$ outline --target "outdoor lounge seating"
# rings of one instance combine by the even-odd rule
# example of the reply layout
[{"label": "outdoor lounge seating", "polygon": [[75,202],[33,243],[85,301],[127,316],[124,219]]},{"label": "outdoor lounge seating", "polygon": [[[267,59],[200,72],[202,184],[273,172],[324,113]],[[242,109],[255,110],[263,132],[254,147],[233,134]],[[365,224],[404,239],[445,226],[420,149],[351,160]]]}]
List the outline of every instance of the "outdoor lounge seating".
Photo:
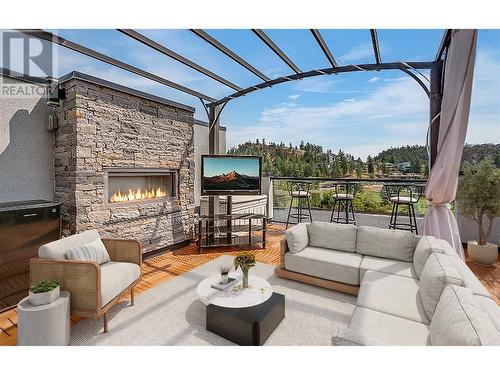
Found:
[{"label": "outdoor lounge seating", "polygon": [[328,223],[314,223],[300,224],[286,231],[286,239],[282,241],[282,265],[276,269],[276,275],[358,295],[358,299],[349,326],[335,333],[331,342],[335,345],[500,345],[500,309],[485,288],[447,242],[430,236],[420,236],[404,231]]},{"label": "outdoor lounge seating", "polygon": [[104,317],[104,332],[107,332],[108,312],[124,295],[130,292],[132,306],[134,303],[134,287],[141,279],[141,271],[140,267],[142,259],[140,243],[134,240],[110,239],[101,239],[109,256],[109,260],[101,263],[89,260],[68,260],[68,250],[86,245],[101,238],[96,230],[90,230],[71,236],[41,246],[38,252],[39,258],[31,260],[30,269],[31,284],[46,279],[52,279],[58,281],[63,289],[70,292],[71,313],[83,317]]}]

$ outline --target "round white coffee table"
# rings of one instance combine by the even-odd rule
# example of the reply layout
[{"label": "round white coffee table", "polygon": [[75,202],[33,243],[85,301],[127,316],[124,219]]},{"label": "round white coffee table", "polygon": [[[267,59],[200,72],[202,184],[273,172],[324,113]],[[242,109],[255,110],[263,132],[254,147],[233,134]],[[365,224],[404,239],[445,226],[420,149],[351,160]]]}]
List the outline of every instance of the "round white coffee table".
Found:
[{"label": "round white coffee table", "polygon": [[243,308],[258,305],[268,300],[273,293],[271,285],[265,279],[249,274],[249,288],[242,289],[242,273],[235,272],[229,274],[229,277],[239,280],[234,285],[229,287],[224,291],[220,291],[211,287],[211,285],[217,283],[220,279],[220,275],[212,276],[207,278],[200,282],[197,288],[197,292],[200,300],[206,305],[214,305],[229,308]]}]

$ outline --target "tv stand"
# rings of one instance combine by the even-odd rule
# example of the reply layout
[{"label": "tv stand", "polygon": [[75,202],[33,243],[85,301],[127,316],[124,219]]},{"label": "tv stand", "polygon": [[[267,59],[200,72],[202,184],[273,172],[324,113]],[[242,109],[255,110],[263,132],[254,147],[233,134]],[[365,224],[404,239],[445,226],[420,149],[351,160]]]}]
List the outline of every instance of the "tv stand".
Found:
[{"label": "tv stand", "polygon": [[[246,246],[260,244],[262,248],[266,248],[267,217],[263,214],[247,213],[242,213],[238,214],[224,214],[204,215],[200,216],[198,224],[198,251],[201,253],[204,248],[231,246]],[[227,204],[229,209],[232,201],[228,199]],[[235,225],[235,221],[241,222]],[[257,232],[261,232],[260,236]]]}]

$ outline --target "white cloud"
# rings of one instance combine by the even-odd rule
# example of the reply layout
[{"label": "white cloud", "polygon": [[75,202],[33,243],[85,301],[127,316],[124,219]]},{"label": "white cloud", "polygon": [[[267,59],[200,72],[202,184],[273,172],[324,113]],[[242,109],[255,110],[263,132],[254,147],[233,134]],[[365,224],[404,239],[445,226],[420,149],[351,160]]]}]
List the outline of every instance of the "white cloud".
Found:
[{"label": "white cloud", "polygon": [[292,100],[296,100],[302,95],[298,94],[294,94],[287,97],[289,98],[287,99]]},{"label": "white cloud", "polygon": [[368,82],[370,83],[374,83],[380,80],[382,78],[378,77],[373,77],[369,79]]},{"label": "white cloud", "polygon": [[373,48],[371,44],[372,43],[363,43],[356,46],[346,53],[341,55],[338,60],[342,63],[346,63],[351,62],[354,60],[359,60],[373,55]]}]

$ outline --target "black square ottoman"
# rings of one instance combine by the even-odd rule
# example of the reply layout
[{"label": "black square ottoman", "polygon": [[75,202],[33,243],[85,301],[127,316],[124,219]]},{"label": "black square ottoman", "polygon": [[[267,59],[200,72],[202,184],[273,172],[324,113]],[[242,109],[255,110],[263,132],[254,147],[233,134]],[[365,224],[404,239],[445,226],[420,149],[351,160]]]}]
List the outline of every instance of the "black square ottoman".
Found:
[{"label": "black square ottoman", "polygon": [[266,301],[258,305],[242,308],[230,308],[217,306],[211,304],[207,306],[206,313],[206,329],[237,344],[247,346],[258,346],[263,345],[285,316],[285,296],[274,292],[271,297]]}]

